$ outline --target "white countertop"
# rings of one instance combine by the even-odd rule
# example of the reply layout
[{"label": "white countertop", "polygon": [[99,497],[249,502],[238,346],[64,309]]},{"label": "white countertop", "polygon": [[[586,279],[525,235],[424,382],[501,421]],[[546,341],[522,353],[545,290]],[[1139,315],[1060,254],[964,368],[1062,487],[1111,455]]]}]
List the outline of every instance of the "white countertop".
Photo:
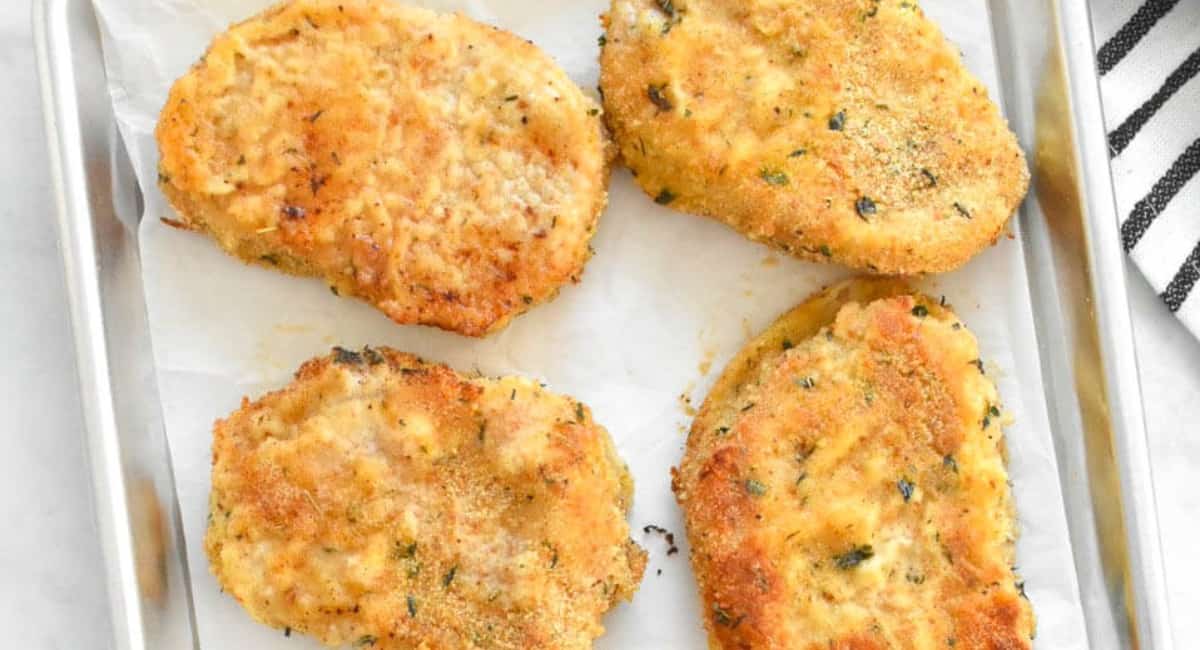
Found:
[{"label": "white countertop", "polygon": [[[0,518],[5,528],[0,543],[0,647],[36,650],[106,648],[109,634],[102,560],[97,547],[68,313],[52,215],[53,209],[27,2],[0,3],[0,77],[8,88],[0,105],[0,188],[0,322],[5,323],[0,341],[0,426],[6,451],[0,454]],[[1200,556],[1200,492],[1195,481],[1200,469],[1200,345],[1170,315],[1140,276],[1132,274],[1129,280],[1154,471],[1176,642],[1179,650],[1200,647]]]}]

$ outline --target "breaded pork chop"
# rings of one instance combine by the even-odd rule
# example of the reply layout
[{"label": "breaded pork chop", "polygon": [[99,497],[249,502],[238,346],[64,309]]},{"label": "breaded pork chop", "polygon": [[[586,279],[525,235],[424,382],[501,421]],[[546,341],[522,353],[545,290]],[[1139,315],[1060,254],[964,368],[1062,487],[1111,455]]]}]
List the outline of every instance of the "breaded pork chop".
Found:
[{"label": "breaded pork chop", "polygon": [[953,270],[997,239],[1027,190],[1028,174],[1022,152],[984,86],[965,69],[959,53],[911,0],[614,0],[604,20],[607,31],[601,58],[601,80],[607,116],[624,159],[643,189],[660,204],[721,220],[746,236],[807,260],[832,262],[890,275]]},{"label": "breaded pork chop", "polygon": [[421,323],[477,337],[503,327],[513,316],[553,297],[566,282],[577,281],[589,256],[589,242],[604,205],[612,151],[598,116],[599,110],[549,57],[519,37],[458,15],[444,15],[386,0],[295,0],[281,3],[217,36],[201,61],[173,85],[158,125],[161,188],[179,214],[179,225],[209,234],[224,250],[246,261],[291,273],[323,278],[335,292],[368,301],[399,323]]},{"label": "breaded pork chop", "polygon": [[328,645],[352,644],[377,650],[522,649],[585,649],[604,632],[600,617],[638,589],[646,554],[630,540],[626,516],[631,505],[632,482],[609,437],[583,404],[520,378],[472,378],[389,349],[335,350],[332,355],[304,363],[290,386],[243,406],[214,427],[210,522],[205,543],[212,570],[224,588],[259,622],[312,635]]},{"label": "breaded pork chop", "polygon": [[949,309],[891,279],[835,285],[787,314],[746,347],[723,372],[692,425],[683,462],[673,475],[673,488],[684,511],[711,647],[724,649],[859,650],[1013,650],[1030,648],[1035,619],[1013,571],[1015,520],[1006,471],[997,388],[983,373],[976,341]]}]

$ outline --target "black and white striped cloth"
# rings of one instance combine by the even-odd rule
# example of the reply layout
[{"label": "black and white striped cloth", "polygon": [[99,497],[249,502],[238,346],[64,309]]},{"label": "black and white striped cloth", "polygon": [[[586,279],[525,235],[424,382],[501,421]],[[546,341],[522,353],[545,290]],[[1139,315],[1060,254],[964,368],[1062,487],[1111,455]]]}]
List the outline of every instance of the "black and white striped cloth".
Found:
[{"label": "black and white striped cloth", "polygon": [[1091,5],[1116,196],[1122,221],[1120,226],[1123,246],[1169,308],[1200,338],[1200,221],[1200,4],[1200,0],[1092,0]]}]

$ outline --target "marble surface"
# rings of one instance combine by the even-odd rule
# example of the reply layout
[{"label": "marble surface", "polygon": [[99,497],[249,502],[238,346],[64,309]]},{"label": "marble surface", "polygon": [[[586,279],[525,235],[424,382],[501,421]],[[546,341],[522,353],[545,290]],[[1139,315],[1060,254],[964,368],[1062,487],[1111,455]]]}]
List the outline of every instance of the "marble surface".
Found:
[{"label": "marble surface", "polygon": [[[0,455],[0,577],[0,647],[35,650],[108,648],[109,627],[102,561],[97,545],[67,307],[52,215],[52,202],[27,2],[0,2],[0,78],[6,81],[0,106],[0,247],[0,333],[0,429],[5,449]],[[1177,648],[1200,647],[1200,553],[1200,493],[1194,481],[1200,467],[1200,345],[1170,315],[1140,276],[1129,278],[1163,538]]]}]

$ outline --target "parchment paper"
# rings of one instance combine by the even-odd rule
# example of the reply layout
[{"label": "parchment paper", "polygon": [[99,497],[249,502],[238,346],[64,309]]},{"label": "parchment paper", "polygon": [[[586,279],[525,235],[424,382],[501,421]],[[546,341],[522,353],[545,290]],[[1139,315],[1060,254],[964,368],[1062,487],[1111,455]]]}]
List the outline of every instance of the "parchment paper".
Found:
[{"label": "parchment paper", "polygon": [[[636,496],[631,521],[634,536],[651,554],[646,576],[634,602],[610,613],[599,649],[705,648],[700,608],[687,557],[681,517],[670,492],[668,468],[679,462],[689,421],[684,400],[698,405],[725,363],[749,337],[812,292],[847,272],[779,257],[714,222],[660,208],[638,190],[625,170],[613,174],[609,206],[593,243],[597,252],[578,286],[567,287],[556,300],[516,319],[507,330],[481,342],[422,327],[399,327],[365,304],[332,296],[321,281],[292,278],[245,265],[223,254],[204,237],[165,227],[158,219],[172,214],[155,186],[157,154],[152,131],[170,84],[201,55],[214,33],[268,5],[267,0],[95,0],[101,21],[109,83],[120,129],[146,198],[140,240],[154,354],[185,532],[199,635],[203,648],[228,650],[317,649],[317,642],[254,624],[212,579],[202,547],[206,519],[212,421],[236,408],[242,395],[255,396],[285,384],[302,360],[328,352],[329,346],[391,345],[471,372],[530,375],[586,402],[611,433],[636,479]],[[1039,620],[1037,648],[1062,650],[1087,646],[1042,385],[1020,239],[1004,239],[960,271],[924,282],[931,295],[944,294],[977,336],[1015,424],[1007,429],[1011,473],[1022,530],[1017,561]],[[443,0],[417,3],[463,13],[530,38],[558,61],[578,84],[592,94],[598,78],[598,15],[607,7],[605,0]],[[928,0],[922,4],[963,51],[967,63],[998,96],[992,38],[984,0]],[[668,557],[663,539],[641,533],[647,523],[673,530],[683,552]]]}]

